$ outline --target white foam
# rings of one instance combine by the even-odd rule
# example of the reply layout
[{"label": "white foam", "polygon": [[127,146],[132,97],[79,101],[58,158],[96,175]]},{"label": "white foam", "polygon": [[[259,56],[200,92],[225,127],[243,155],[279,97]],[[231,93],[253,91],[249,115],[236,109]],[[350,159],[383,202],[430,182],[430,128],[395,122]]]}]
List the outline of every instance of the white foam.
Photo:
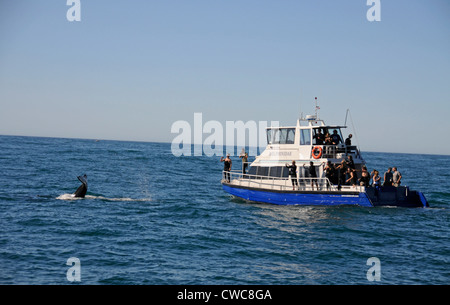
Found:
[{"label": "white foam", "polygon": [[140,201],[150,201],[150,199],[148,198],[135,199],[126,197],[112,198],[110,198],[102,196],[96,196],[86,195],[85,198],[90,199],[96,199],[108,201],[135,201],[133,202]]},{"label": "white foam", "polygon": [[83,198],[81,198],[77,197],[76,198],[74,194],[63,194],[59,196],[55,199],[62,200],[78,200]]},{"label": "white foam", "polygon": [[[99,200],[109,201],[118,202],[138,202],[151,201],[151,199],[149,198],[144,198],[136,199],[124,197],[122,198],[110,198],[102,196],[98,196],[86,195],[84,199],[89,199],[94,200],[98,199]],[[76,198],[74,194],[62,194],[55,199],[60,200],[79,200],[84,198],[77,197]]]}]

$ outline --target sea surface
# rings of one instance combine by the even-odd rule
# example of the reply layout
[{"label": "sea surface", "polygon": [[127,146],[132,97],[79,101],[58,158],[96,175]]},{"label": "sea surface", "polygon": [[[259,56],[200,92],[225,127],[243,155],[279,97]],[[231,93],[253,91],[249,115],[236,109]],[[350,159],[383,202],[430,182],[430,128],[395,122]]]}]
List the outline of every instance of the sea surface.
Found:
[{"label": "sea surface", "polygon": [[[338,207],[284,206],[250,203],[231,198],[222,190],[220,182],[223,165],[217,157],[174,157],[170,144],[25,137],[0,136],[0,284],[146,284],[150,285],[195,284],[261,284],[272,285],[319,284],[450,284],[450,156],[378,153],[363,153],[370,171],[375,168],[382,173],[390,166],[397,166],[403,175],[405,184],[424,193],[430,204],[430,208],[402,208],[342,206]],[[70,196],[80,184],[76,176],[87,173],[89,186],[86,199],[74,199]],[[79,262],[79,282],[69,282],[67,274],[74,265],[66,263],[69,258],[77,258]],[[380,281],[368,281],[372,266],[367,259],[378,258]],[[233,158],[234,166],[240,166],[239,158]]]}]

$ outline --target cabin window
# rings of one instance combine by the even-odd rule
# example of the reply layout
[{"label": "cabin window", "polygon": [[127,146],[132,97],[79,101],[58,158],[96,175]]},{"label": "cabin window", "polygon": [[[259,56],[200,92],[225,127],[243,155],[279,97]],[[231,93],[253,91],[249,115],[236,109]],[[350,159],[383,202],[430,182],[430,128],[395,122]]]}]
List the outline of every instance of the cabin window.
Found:
[{"label": "cabin window", "polygon": [[301,129],[300,132],[300,145],[311,145],[311,130],[309,129]]},{"label": "cabin window", "polygon": [[257,169],[257,167],[256,166],[252,166],[252,168],[251,166],[248,172],[249,175],[256,175]]},{"label": "cabin window", "polygon": [[287,129],[280,129],[280,133],[279,144],[286,144],[287,134]]},{"label": "cabin window", "polygon": [[280,144],[281,138],[281,130],[279,129],[272,129],[268,130],[268,143],[271,144]]},{"label": "cabin window", "polygon": [[273,134],[273,130],[271,129],[267,129],[267,142],[268,144],[272,144]]},{"label": "cabin window", "polygon": [[282,128],[278,129],[268,129],[267,132],[267,143],[270,144],[294,144],[295,140],[295,128]]},{"label": "cabin window", "polygon": [[288,178],[289,176],[289,170],[286,166],[265,167],[258,166],[254,166],[249,169],[248,174],[251,176],[246,178],[253,179],[260,179],[260,177],[254,177],[250,175],[266,176],[276,178]]},{"label": "cabin window", "polygon": [[287,129],[287,137],[286,144],[294,144],[295,140],[295,129],[293,128],[289,129]]},{"label": "cabin window", "polygon": [[285,166],[283,166],[282,169],[281,177],[285,178],[289,177],[289,169]]},{"label": "cabin window", "polygon": [[269,176],[272,177],[281,177],[281,169],[283,168],[279,167],[270,167]]},{"label": "cabin window", "polygon": [[279,144],[280,142],[280,131],[279,129],[275,129],[274,131],[273,129],[273,138],[272,140],[273,144]]},{"label": "cabin window", "polygon": [[258,167],[257,170],[257,175],[260,176],[268,176],[269,167]]}]

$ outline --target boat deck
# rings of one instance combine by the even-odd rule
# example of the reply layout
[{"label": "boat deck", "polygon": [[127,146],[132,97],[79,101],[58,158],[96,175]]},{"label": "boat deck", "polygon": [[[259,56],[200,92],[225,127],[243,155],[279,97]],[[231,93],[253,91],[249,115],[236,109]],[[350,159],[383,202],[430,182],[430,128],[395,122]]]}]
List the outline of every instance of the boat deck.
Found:
[{"label": "boat deck", "polygon": [[272,191],[295,192],[301,191],[304,192],[311,192],[324,193],[322,192],[356,193],[365,192],[365,186],[353,186],[341,185],[339,188],[337,185],[333,185],[327,178],[319,178],[297,177],[297,185],[293,187],[291,178],[285,178],[265,176],[258,175],[244,174],[238,171],[233,171],[227,172],[223,171],[223,177],[229,176],[229,181],[225,179],[222,179],[222,184],[227,184],[228,186],[243,187],[254,189]]}]

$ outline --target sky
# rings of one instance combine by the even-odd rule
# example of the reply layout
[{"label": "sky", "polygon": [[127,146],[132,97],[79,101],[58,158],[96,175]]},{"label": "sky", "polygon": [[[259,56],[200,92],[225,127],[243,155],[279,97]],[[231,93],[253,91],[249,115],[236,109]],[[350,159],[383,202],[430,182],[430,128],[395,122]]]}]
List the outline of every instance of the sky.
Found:
[{"label": "sky", "polygon": [[133,1],[81,0],[80,21],[69,22],[67,12],[72,6],[65,0],[42,1],[30,0],[0,0],[0,135],[15,135],[140,141],[171,142],[178,135],[171,132],[171,126],[178,121],[194,122],[194,113],[202,113],[203,121],[217,121],[225,125],[225,121],[278,121],[283,125],[295,125],[300,113],[309,114],[314,113],[314,98],[318,97],[321,118],[330,124],[343,124],[348,108],[352,117],[358,143],[362,151],[438,154],[450,154],[450,2],[446,0],[381,0],[381,21],[369,22],[366,16],[370,7],[365,0],[282,0],[207,0]]}]

